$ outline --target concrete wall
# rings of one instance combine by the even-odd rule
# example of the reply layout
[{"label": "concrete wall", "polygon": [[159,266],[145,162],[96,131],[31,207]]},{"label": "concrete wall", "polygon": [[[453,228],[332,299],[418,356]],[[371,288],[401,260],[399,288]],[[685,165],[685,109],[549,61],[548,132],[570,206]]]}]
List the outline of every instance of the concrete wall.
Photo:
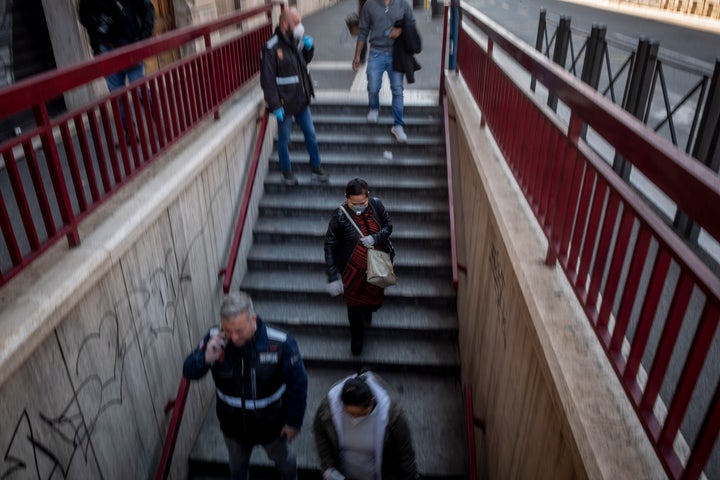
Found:
[{"label": "concrete wall", "polygon": [[[254,87],[216,122],[208,121],[205,129],[172,150],[82,224],[82,245],[70,251],[62,241],[4,288],[0,300],[0,452],[0,478],[49,478],[138,479],[154,477],[170,417],[163,409],[167,401],[175,396],[181,376],[182,362],[210,325],[219,323],[217,309],[221,291],[220,269],[224,267],[257,128],[256,120],[261,111],[259,88]],[[172,478],[184,478],[187,472],[186,460],[213,391],[209,379],[192,385],[173,464]],[[248,252],[274,131],[269,129],[240,258]],[[240,262],[234,284],[243,276],[245,263]]]},{"label": "concrete wall", "polygon": [[546,242],[512,177],[494,151],[486,130],[480,129],[480,115],[461,78],[451,73],[448,82],[452,126],[450,135],[454,165],[454,185],[459,263],[466,266],[468,272],[460,274],[458,295],[459,335],[464,383],[473,387],[475,416],[485,420],[486,432],[476,431],[480,478],[501,479],[567,479],[571,478],[614,479],[662,479],[665,474],[638,420],[562,272],[545,264]]}]

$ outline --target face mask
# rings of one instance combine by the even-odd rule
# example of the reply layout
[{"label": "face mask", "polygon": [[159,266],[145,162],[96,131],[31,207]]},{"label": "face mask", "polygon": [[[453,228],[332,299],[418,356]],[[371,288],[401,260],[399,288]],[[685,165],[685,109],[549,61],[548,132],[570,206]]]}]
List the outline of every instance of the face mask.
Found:
[{"label": "face mask", "polygon": [[354,212],[355,212],[356,215],[360,215],[364,212],[367,207],[367,205],[354,205],[351,207]]},{"label": "face mask", "polygon": [[304,33],[305,32],[304,27],[302,23],[298,23],[293,30],[292,34],[294,39],[299,42],[303,39]]}]

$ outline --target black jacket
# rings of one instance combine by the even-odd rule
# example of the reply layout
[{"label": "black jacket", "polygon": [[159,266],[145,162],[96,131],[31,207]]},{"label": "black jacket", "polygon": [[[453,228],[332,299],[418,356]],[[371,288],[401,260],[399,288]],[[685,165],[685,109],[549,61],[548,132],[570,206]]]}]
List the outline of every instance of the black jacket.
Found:
[{"label": "black jacket", "polygon": [[414,55],[420,53],[422,49],[422,42],[414,22],[413,23],[398,21],[395,26],[402,28],[402,33],[395,41],[393,47],[393,62],[392,67],[394,71],[400,72],[404,73],[409,84],[414,83],[414,72],[420,69],[421,67],[414,57]]},{"label": "black jacket", "polygon": [[312,82],[306,66],[312,60],[314,53],[314,45],[310,50],[300,49],[295,45],[290,43],[282,33],[280,27],[276,27],[275,33],[266,43],[262,53],[261,83],[267,107],[271,112],[283,106],[286,114],[294,114],[302,112],[309,106],[314,93]]},{"label": "black jacket", "polygon": [[78,9],[78,13],[81,24],[86,28],[92,49],[95,54],[148,38],[152,35],[155,18],[154,8],[151,0],[80,0]]},{"label": "black jacket", "polygon": [[[223,433],[246,444],[265,444],[277,439],[284,424],[299,429],[301,428],[306,407],[307,387],[307,377],[297,344],[293,337],[273,328],[267,327],[261,319],[257,317],[257,328],[254,338],[242,347],[236,347],[230,342],[225,346],[223,359],[210,366],[205,363],[205,348],[211,336],[209,331],[197,348],[185,359],[182,374],[189,379],[200,379],[210,370],[218,392],[216,411]],[[245,408],[246,402],[239,407],[230,405],[221,399],[222,395],[250,401],[272,398],[282,388],[286,389],[280,398],[262,409]]]},{"label": "black jacket", "polygon": [[[324,247],[325,253],[326,273],[329,282],[341,279],[342,274],[348,263],[355,247],[360,239],[360,235],[348,218],[338,207],[332,215],[327,229]],[[388,253],[394,258],[394,250],[390,238],[393,228],[388,212],[382,203],[378,198],[370,198],[368,207],[372,209],[374,219],[381,226],[381,230],[371,236],[375,239],[375,247]],[[343,204],[350,215],[353,215],[353,211]]]}]

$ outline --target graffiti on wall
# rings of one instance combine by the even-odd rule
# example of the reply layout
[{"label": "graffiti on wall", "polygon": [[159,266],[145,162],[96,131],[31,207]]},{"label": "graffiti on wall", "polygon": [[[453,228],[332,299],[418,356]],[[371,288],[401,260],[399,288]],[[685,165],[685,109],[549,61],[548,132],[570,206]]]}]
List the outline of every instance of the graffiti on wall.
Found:
[{"label": "graffiti on wall", "polygon": [[[203,223],[191,240],[183,257],[177,258],[174,248],[168,248],[164,253],[164,263],[155,267],[136,287],[126,285],[126,295],[114,302],[113,307],[101,314],[95,324],[98,328],[80,339],[75,353],[71,347],[63,347],[60,333],[55,330],[55,338],[64,363],[62,367],[69,378],[75,379],[68,388],[72,389],[71,398],[62,404],[57,400],[57,410],[52,412],[37,410],[28,405],[19,413],[9,438],[0,438],[8,443],[0,460],[0,480],[32,478],[46,480],[71,478],[73,472],[81,472],[87,478],[103,479],[108,477],[101,469],[92,439],[97,427],[111,408],[122,407],[126,390],[124,370],[131,354],[141,357],[163,339],[173,337],[184,316],[183,307],[192,291],[190,265],[193,255],[201,254],[197,248],[208,229],[209,215],[205,215]],[[221,190],[217,189],[211,201],[211,207],[215,204]],[[4,428],[13,424],[0,419]],[[74,323],[71,317],[64,322]]]},{"label": "graffiti on wall", "polygon": [[499,252],[493,243],[489,257],[495,294],[497,313],[500,320],[503,337],[503,345],[505,349],[507,346],[507,340],[506,336],[507,320],[505,310],[504,294],[505,288],[505,279],[501,264],[500,265]]}]

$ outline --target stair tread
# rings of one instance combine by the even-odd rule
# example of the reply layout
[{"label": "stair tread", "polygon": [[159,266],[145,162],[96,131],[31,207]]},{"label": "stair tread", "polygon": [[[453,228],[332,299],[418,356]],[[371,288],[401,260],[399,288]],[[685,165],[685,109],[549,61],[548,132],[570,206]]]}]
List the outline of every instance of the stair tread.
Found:
[{"label": "stair tread", "polygon": [[[362,165],[363,167],[377,165],[381,165],[391,167],[401,167],[405,166],[412,167],[445,165],[446,161],[444,156],[440,156],[430,153],[425,154],[421,151],[408,152],[401,149],[394,149],[390,148],[386,150],[393,153],[393,157],[391,161],[385,158],[382,153],[378,154],[354,152],[350,151],[344,152],[321,152],[321,157],[323,165]],[[309,169],[308,163],[304,161],[296,161],[292,164],[294,169]],[[277,166],[278,160],[276,149],[270,157],[270,167]]]},{"label": "stair tread", "polygon": [[[322,243],[325,236],[329,220],[331,214],[327,213],[323,216],[319,215],[303,217],[260,217],[255,225],[254,232],[259,233],[270,233],[280,235],[301,235],[318,237]],[[425,223],[419,226],[417,223],[400,218],[392,220],[393,224],[393,232],[392,237],[394,245],[398,239],[448,239],[450,236],[447,222]]]},{"label": "stair tread", "polygon": [[[293,293],[305,293],[312,294],[325,293],[326,279],[324,272],[306,271],[299,272],[293,271],[264,271],[260,272],[251,270],[247,272],[241,284],[241,290],[253,291],[260,290],[275,292],[280,295],[284,292]],[[403,277],[399,275],[398,284],[385,289],[386,297],[425,298],[454,298],[455,294],[451,282],[447,280],[421,276]]]},{"label": "stair tread", "polygon": [[[426,191],[432,189],[437,189],[447,194],[447,181],[445,178],[429,177],[425,175],[414,174],[410,172],[402,177],[389,177],[383,172],[368,172],[361,175],[354,173],[350,173],[336,174],[329,170],[330,177],[329,181],[326,185],[327,187],[344,189],[348,181],[360,176],[369,184],[373,192],[379,189],[403,189],[412,190],[416,189]],[[283,184],[283,177],[279,171],[267,173],[265,184]],[[296,176],[301,185],[311,184],[311,176],[309,172],[301,171],[302,172],[295,171]],[[294,165],[292,169],[297,170]],[[327,165],[323,165],[327,169]]]},{"label": "stair tread", "polygon": [[[322,190],[310,192],[295,192],[291,190],[279,193],[266,192],[260,201],[260,207],[294,208],[301,207],[308,210],[317,209],[325,209],[328,213],[328,217],[342,203],[344,199],[328,195],[326,191]],[[385,198],[381,199],[392,218],[394,212],[447,212],[449,208],[447,199],[439,199],[425,195],[419,191],[417,197],[410,199]]]},{"label": "stair tread", "polygon": [[[324,265],[324,249],[322,243],[315,245],[309,245],[305,243],[288,241],[283,243],[282,249],[275,243],[254,243],[248,255],[248,260],[272,262],[288,262]],[[420,266],[445,267],[450,268],[450,251],[427,248],[421,245],[414,245],[404,248],[401,255],[396,256],[394,263],[396,267],[415,267]]]},{"label": "stair tread", "polygon": [[[382,126],[387,125],[388,128],[393,126],[395,120],[390,116],[383,116],[378,118],[378,123],[367,123],[367,110],[364,109],[354,114],[320,113],[312,112],[313,123],[318,131],[322,130],[323,124],[331,124],[336,125],[340,124],[345,125],[373,127],[378,125]],[[435,115],[403,115],[403,122],[405,127],[420,126],[437,126],[441,131],[443,127],[443,123],[442,112]]]},{"label": "stair tread", "polygon": [[[345,145],[353,144],[382,146],[383,145],[394,145],[401,146],[388,129],[386,133],[364,132],[352,133],[348,131],[336,132],[316,132],[317,140],[319,144],[328,143],[337,143]],[[405,148],[410,147],[435,146],[444,145],[444,139],[439,131],[437,135],[422,135],[408,136],[408,142],[401,145]],[[295,143],[299,142],[304,144],[304,137],[302,132],[293,131],[291,135],[291,142]]]},{"label": "stair tread", "polygon": [[[387,372],[376,369],[395,395],[405,411],[412,434],[419,472],[422,476],[456,476],[467,475],[467,451],[465,431],[463,398],[459,379],[453,376],[429,375],[404,372]],[[354,372],[351,368],[308,367],[308,403],[302,433],[292,442],[299,469],[318,469],[319,465],[312,430],[312,422],[318,406],[333,384]],[[215,400],[213,400],[190,456],[190,462],[227,463],[227,453],[215,412]],[[272,465],[260,447],[253,451],[252,464],[262,466]],[[443,412],[443,420],[439,421],[437,412]],[[442,448],[438,448],[438,439],[443,441]]]},{"label": "stair tread", "polygon": [[[287,325],[347,327],[347,309],[342,297],[328,298],[320,303],[305,299],[299,300],[274,297],[270,298],[259,298],[252,300],[256,310],[265,321],[282,329]],[[457,331],[457,318],[455,310],[446,307],[411,305],[401,305],[387,301],[379,311],[374,314],[372,324],[373,328],[384,329],[409,329],[429,331]]]}]

